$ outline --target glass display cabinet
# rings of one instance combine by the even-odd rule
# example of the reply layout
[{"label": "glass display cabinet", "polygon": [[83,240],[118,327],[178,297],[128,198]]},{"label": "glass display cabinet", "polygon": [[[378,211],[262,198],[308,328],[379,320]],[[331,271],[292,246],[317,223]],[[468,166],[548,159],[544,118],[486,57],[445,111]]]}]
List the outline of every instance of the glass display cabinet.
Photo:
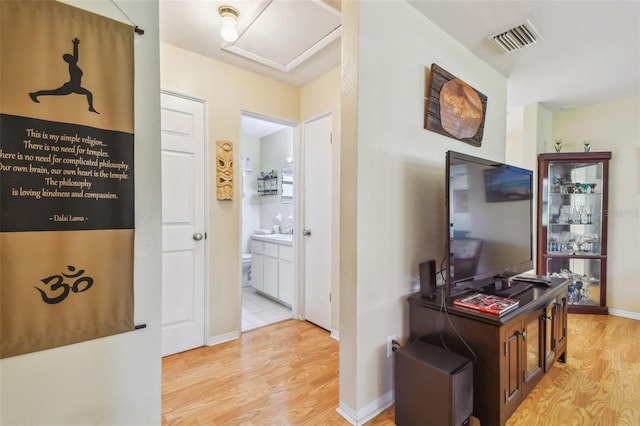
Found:
[{"label": "glass display cabinet", "polygon": [[611,152],[584,152],[582,153],[548,153],[539,155],[538,164],[538,201],[537,254],[536,270],[538,274],[563,277],[571,280],[568,289],[568,307],[570,313],[607,314],[606,295],[608,172]]}]

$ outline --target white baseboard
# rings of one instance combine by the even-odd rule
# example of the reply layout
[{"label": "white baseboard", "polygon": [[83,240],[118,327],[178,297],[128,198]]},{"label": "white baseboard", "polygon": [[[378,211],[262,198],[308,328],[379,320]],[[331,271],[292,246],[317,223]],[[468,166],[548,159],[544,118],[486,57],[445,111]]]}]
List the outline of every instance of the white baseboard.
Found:
[{"label": "white baseboard", "polygon": [[236,331],[232,332],[214,336],[208,338],[207,344],[208,346],[212,346],[223,343],[233,340],[237,339],[240,337],[240,333]]},{"label": "white baseboard", "polygon": [[331,330],[330,338],[331,337],[339,342],[340,339],[340,334],[338,330]]},{"label": "white baseboard", "polygon": [[352,425],[357,425],[356,417],[357,417],[355,410],[352,409],[341,402],[339,407],[336,410],[336,412]]},{"label": "white baseboard", "polygon": [[640,320],[640,313],[622,310],[619,309],[609,308],[608,311],[610,315],[611,315],[628,318],[638,320]]},{"label": "white baseboard", "polygon": [[351,424],[355,426],[359,426],[363,425],[380,414],[392,405],[393,405],[395,396],[394,391],[392,390],[363,407],[356,412],[355,410],[341,402],[339,408],[335,411]]}]

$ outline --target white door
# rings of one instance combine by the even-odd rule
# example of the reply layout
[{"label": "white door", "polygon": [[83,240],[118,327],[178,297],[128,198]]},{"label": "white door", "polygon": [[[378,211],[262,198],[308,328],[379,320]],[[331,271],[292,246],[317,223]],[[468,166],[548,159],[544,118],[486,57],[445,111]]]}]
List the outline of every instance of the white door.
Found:
[{"label": "white door", "polygon": [[307,320],[327,330],[331,330],[331,229],[332,153],[331,142],[332,120],[331,114],[321,118],[305,123],[303,128],[304,158],[304,219],[303,223],[304,241],[304,283],[305,304],[304,313]]},{"label": "white door", "polygon": [[205,142],[204,103],[169,94],[161,93],[162,192],[162,234],[163,242],[162,273],[162,356],[168,355],[201,346],[205,343],[204,321],[205,303],[205,243],[205,165],[204,150]]}]

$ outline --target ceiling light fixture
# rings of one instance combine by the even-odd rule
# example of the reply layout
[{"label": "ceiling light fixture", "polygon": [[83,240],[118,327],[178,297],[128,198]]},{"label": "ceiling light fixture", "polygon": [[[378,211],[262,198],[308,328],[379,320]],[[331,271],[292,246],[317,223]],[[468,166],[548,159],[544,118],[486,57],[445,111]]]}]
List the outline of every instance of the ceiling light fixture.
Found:
[{"label": "ceiling light fixture", "polygon": [[219,14],[221,18],[220,25],[220,35],[225,41],[232,42],[236,41],[238,37],[237,21],[239,13],[236,9],[230,6],[221,6],[218,10]]}]

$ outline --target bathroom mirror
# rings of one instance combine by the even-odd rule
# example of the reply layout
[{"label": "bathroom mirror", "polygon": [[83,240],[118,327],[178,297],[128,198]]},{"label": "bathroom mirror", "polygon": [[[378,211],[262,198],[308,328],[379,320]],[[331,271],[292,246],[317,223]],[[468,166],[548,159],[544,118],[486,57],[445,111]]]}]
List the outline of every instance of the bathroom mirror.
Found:
[{"label": "bathroom mirror", "polygon": [[292,203],[293,197],[293,170],[292,166],[286,166],[281,169],[282,194],[281,199],[281,203]]}]

